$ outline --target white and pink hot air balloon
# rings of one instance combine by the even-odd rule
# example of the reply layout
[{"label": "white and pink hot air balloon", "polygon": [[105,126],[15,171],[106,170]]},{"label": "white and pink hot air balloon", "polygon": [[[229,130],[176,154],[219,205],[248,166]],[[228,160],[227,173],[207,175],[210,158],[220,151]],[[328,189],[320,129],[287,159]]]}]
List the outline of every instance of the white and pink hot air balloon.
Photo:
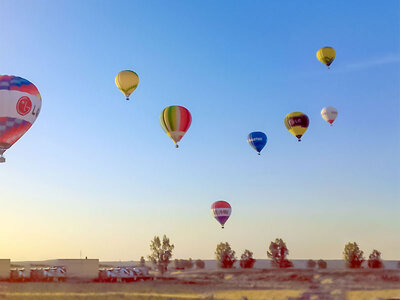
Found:
[{"label": "white and pink hot air balloon", "polygon": [[323,119],[332,125],[332,124],[335,120],[338,114],[338,112],[336,108],[332,107],[324,107],[321,111],[321,115]]},{"label": "white and pink hot air balloon", "polygon": [[4,75],[0,75],[0,163],[4,163],[5,159],[3,156],[4,152],[7,150],[27,132],[37,118],[40,112],[42,101],[40,94],[35,85],[23,78],[15,76]]}]

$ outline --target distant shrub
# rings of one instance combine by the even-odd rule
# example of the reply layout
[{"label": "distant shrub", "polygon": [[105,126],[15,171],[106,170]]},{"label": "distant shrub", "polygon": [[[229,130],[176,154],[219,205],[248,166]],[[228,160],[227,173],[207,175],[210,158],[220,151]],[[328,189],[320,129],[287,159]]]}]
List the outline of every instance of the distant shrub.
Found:
[{"label": "distant shrub", "polygon": [[220,242],[217,246],[215,254],[218,265],[218,267],[223,268],[232,268],[235,262],[236,262],[235,251],[232,250],[228,242],[224,243]]},{"label": "distant shrub", "polygon": [[199,269],[204,269],[205,267],[205,262],[202,260],[199,259],[195,261],[196,268]]},{"label": "distant shrub", "polygon": [[269,251],[267,251],[267,255],[271,260],[271,265],[274,267],[282,268],[286,268],[293,267],[293,263],[286,258],[286,257],[289,253],[289,251],[285,243],[282,239],[281,239],[276,238],[275,242],[271,242],[269,247]]},{"label": "distant shrub", "polygon": [[193,262],[191,258],[189,260],[181,259],[174,259],[175,269],[180,270],[189,269],[193,268],[194,263]]},{"label": "distant shrub", "polygon": [[145,266],[145,258],[142,256],[141,255],[140,262],[140,266]]},{"label": "distant shrub", "polygon": [[183,263],[181,259],[175,259],[174,262],[174,268],[178,270],[183,270],[184,268]]},{"label": "distant shrub", "polygon": [[344,257],[344,259],[348,268],[361,268],[361,266],[364,261],[363,255],[363,251],[360,250],[356,242],[353,243],[349,242],[349,243],[345,245],[345,248],[343,253]]},{"label": "distant shrub", "polygon": [[398,267],[400,270],[400,260],[397,265],[397,269]]},{"label": "distant shrub", "polygon": [[253,268],[253,266],[256,260],[253,257],[253,252],[250,251],[246,249],[242,255],[241,256],[240,263],[240,267],[243,268]]},{"label": "distant shrub", "polygon": [[370,255],[369,256],[368,263],[368,267],[371,268],[383,268],[383,263],[381,259],[381,252],[378,252],[380,251],[374,249]]},{"label": "distant shrub", "polygon": [[320,259],[319,261],[318,259],[317,265],[318,263],[318,268],[321,269],[326,269],[327,267],[327,262],[324,260]]},{"label": "distant shrub", "polygon": [[307,268],[314,269],[316,266],[316,262],[314,260],[310,259],[307,261]]},{"label": "distant shrub", "polygon": [[193,261],[190,257],[189,260],[186,261],[185,266],[186,269],[192,269],[194,265]]}]

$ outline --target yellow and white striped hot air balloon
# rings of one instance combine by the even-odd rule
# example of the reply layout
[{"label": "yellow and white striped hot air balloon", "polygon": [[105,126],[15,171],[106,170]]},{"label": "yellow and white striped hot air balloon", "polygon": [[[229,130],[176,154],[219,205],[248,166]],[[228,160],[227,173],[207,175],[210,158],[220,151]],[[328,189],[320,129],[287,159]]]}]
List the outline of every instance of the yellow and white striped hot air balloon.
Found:
[{"label": "yellow and white striped hot air balloon", "polygon": [[139,83],[139,79],[138,74],[133,71],[129,70],[125,70],[118,73],[115,79],[115,82],[117,86],[126,97],[126,100],[129,100],[129,97],[132,93],[137,87]]}]

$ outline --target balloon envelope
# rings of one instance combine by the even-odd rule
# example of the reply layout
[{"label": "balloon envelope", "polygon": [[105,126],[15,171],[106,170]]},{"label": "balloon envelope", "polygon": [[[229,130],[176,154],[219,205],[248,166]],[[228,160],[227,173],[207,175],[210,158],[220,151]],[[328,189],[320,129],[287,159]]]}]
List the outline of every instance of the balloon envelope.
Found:
[{"label": "balloon envelope", "polygon": [[309,125],[309,118],[304,113],[300,112],[292,112],[287,115],[284,120],[285,125],[288,131],[298,138],[298,141],[301,141],[302,136],[306,131]]},{"label": "balloon envelope", "polygon": [[34,84],[23,78],[15,76],[4,75],[0,75],[0,162],[6,161],[2,155],[8,149],[25,134],[36,120],[40,112],[42,101],[40,93]]},{"label": "balloon envelope", "polygon": [[338,112],[336,108],[332,107],[324,107],[321,111],[321,115],[323,119],[332,125],[332,124],[335,120],[338,114]]},{"label": "balloon envelope", "polygon": [[336,54],[335,50],[331,47],[324,47],[318,50],[316,55],[318,60],[324,64],[329,67],[334,60],[336,55]]},{"label": "balloon envelope", "polygon": [[182,106],[169,106],[163,110],[160,116],[160,122],[161,126],[167,134],[173,141],[176,145],[178,147],[177,143],[180,141],[190,127],[192,119],[190,112],[186,108]]},{"label": "balloon envelope", "polygon": [[261,132],[251,132],[248,136],[248,142],[253,149],[255,149],[260,155],[260,153],[267,143],[267,137],[265,133]]},{"label": "balloon envelope", "polygon": [[217,201],[212,204],[211,209],[212,214],[217,221],[222,225],[222,228],[224,228],[224,225],[230,216],[232,211],[231,207],[229,203],[225,201]]},{"label": "balloon envelope", "polygon": [[132,93],[137,87],[139,83],[139,79],[138,74],[133,71],[129,70],[125,70],[118,73],[115,79],[115,83],[117,86],[126,97],[126,100],[129,100],[129,97]]}]

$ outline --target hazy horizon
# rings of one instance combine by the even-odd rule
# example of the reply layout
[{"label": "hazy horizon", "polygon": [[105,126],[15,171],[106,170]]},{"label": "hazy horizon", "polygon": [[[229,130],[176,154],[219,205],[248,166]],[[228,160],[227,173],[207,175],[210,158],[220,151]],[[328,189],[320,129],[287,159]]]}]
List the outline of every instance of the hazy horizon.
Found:
[{"label": "hazy horizon", "polygon": [[[35,84],[43,97],[41,113],[34,125],[5,155],[8,161],[0,166],[0,203],[2,210],[0,221],[0,257],[16,260],[42,260],[53,257],[74,258],[86,256],[104,261],[137,259],[150,253],[149,245],[154,236],[167,235],[175,246],[173,257],[213,258],[218,242],[229,242],[238,257],[246,249],[253,251],[255,258],[264,258],[271,241],[281,237],[288,246],[290,259],[309,258],[340,259],[346,242],[357,242],[366,257],[376,248],[385,260],[400,260],[400,146],[400,34],[398,1],[362,1],[329,3],[325,1],[234,2],[230,1],[95,1],[6,0],[0,2],[1,48],[0,73],[21,76]],[[159,125],[159,114],[168,105],[184,105],[192,114],[192,124],[177,150]],[[284,127],[284,117],[295,110],[309,115],[310,125],[300,144]],[[141,82],[129,102],[113,82],[117,73],[126,69],[137,71]],[[223,231],[210,212],[211,204],[218,200],[228,201],[232,207],[232,214]],[[247,144],[247,134],[259,130],[267,133],[268,143],[260,156]],[[336,58],[329,70],[316,59],[316,51],[325,45],[336,48]],[[321,118],[320,111],[325,105],[338,108],[338,117],[332,127]]]}]

